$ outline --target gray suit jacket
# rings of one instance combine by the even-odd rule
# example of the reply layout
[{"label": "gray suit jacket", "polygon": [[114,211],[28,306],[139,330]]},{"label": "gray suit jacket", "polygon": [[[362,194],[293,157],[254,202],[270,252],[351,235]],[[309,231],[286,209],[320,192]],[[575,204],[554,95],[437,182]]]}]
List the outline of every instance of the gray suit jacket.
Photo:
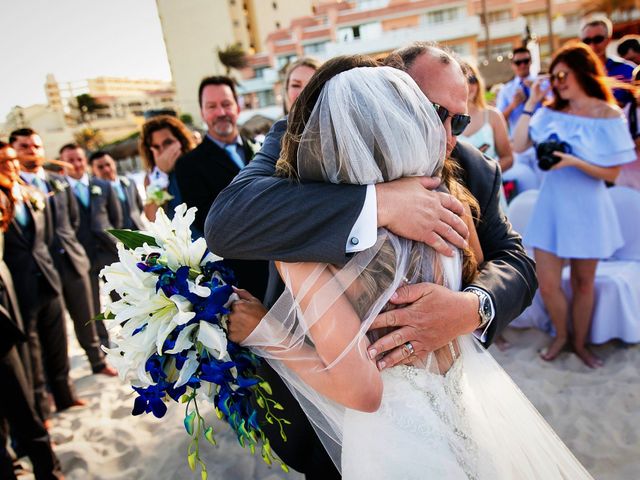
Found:
[{"label": "gray suit jacket", "polygon": [[79,220],[76,234],[88,255],[93,269],[100,269],[105,265],[111,263],[117,259],[116,239],[107,232],[107,230],[122,228],[122,211],[117,196],[108,182],[94,178],[90,178],[89,183],[90,200],[89,206],[85,207],[75,194],[70,196],[75,205],[75,209],[78,213]]},{"label": "gray suit jacket", "polygon": [[[345,249],[348,236],[362,208],[366,194],[366,186],[314,183],[291,184],[287,179],[273,177],[275,164],[280,154],[280,140],[286,128],[286,118],[275,123],[266,139],[262,149],[251,162],[217,198],[209,212],[205,228],[205,235],[209,248],[218,255],[236,258],[280,260],[289,262],[310,261],[343,264],[349,259]],[[473,284],[489,292],[496,310],[496,315],[487,334],[487,343],[530,304],[537,287],[534,263],[525,253],[520,237],[511,227],[499,206],[500,173],[497,163],[486,158],[477,149],[460,142],[452,154],[463,169],[463,181],[478,201],[481,209],[481,219],[476,226],[485,259],[478,277]],[[270,286],[268,294],[274,294]]]},{"label": "gray suit jacket", "polygon": [[141,219],[144,205],[134,181],[121,175],[118,179],[125,193],[126,198],[125,202],[119,201],[122,209],[122,228],[125,228],[133,230],[141,230],[145,227]]},{"label": "gray suit jacket", "polygon": [[62,176],[54,173],[46,172],[46,182],[50,192],[47,204],[51,211],[53,221],[54,235],[51,251],[52,256],[58,269],[63,268],[67,263],[62,261],[63,257],[67,258],[77,274],[82,275],[89,271],[90,263],[84,248],[78,240],[75,232],[79,226],[79,215],[68,181]]}]

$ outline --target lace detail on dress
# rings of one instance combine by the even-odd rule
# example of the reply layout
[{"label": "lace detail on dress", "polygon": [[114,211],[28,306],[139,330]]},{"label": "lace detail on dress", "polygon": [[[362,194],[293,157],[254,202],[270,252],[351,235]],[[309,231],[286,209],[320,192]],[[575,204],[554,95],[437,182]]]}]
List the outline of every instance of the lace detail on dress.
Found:
[{"label": "lace detail on dress", "polygon": [[[419,395],[414,397],[401,408],[394,402],[383,402],[379,414],[391,419],[395,425],[404,430],[415,433],[448,445],[458,464],[468,479],[477,480],[478,446],[472,437],[463,398],[463,380],[462,363],[459,358],[445,375],[435,374],[413,366],[401,365],[385,371],[385,390],[398,388],[398,391],[406,391],[406,384]],[[429,419],[427,415],[409,415],[411,411],[426,413],[427,408],[436,418]],[[405,389],[399,388],[398,383],[404,383]],[[439,422],[437,426],[432,421]],[[409,399],[405,395],[405,401]]]}]

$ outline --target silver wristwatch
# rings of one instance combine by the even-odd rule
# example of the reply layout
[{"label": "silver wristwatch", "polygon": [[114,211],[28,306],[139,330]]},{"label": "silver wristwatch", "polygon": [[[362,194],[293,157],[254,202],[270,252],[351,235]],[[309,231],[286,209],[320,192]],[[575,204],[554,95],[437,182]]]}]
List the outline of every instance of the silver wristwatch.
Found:
[{"label": "silver wristwatch", "polygon": [[465,292],[469,292],[474,294],[478,297],[479,301],[479,307],[478,311],[480,318],[480,322],[477,328],[479,329],[484,327],[492,320],[493,316],[493,310],[490,298],[488,294],[484,290],[471,286],[464,289]]}]

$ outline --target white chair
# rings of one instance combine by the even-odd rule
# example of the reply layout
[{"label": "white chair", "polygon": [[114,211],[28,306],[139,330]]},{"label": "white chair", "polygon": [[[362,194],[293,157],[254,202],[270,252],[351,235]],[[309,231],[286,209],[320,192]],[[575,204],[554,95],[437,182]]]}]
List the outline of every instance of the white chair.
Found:
[{"label": "white chair", "polygon": [[[590,336],[590,342],[598,344],[614,339],[620,339],[628,343],[640,343],[640,192],[623,187],[613,187],[609,191],[615,205],[625,242],[624,246],[615,252],[609,260],[599,262],[596,272],[595,285],[595,299]],[[530,307],[510,324],[515,327],[520,328],[534,327],[550,333],[553,328],[539,292],[537,292]],[[527,223],[526,213],[531,213],[530,199],[523,199],[520,206],[516,204],[513,213],[511,208],[520,196],[514,199],[509,209],[509,216],[515,227],[517,221],[521,225]],[[568,298],[571,298],[570,273],[569,267],[565,267],[562,274],[563,288]]]},{"label": "white chair", "polygon": [[[511,223],[514,230],[523,236],[525,232],[534,207],[537,201],[539,190],[527,190],[514,198],[509,205],[507,214],[508,218]],[[525,243],[525,247],[529,255],[532,256],[533,252]]]}]

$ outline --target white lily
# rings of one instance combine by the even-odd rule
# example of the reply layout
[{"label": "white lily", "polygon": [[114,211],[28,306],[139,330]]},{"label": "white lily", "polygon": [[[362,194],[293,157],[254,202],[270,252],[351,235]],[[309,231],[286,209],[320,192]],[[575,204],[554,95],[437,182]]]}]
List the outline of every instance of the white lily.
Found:
[{"label": "white lily", "polygon": [[218,360],[222,360],[228,357],[227,348],[227,339],[223,330],[216,325],[211,324],[205,321],[200,321],[199,326],[198,339],[208,351],[214,355]]}]

